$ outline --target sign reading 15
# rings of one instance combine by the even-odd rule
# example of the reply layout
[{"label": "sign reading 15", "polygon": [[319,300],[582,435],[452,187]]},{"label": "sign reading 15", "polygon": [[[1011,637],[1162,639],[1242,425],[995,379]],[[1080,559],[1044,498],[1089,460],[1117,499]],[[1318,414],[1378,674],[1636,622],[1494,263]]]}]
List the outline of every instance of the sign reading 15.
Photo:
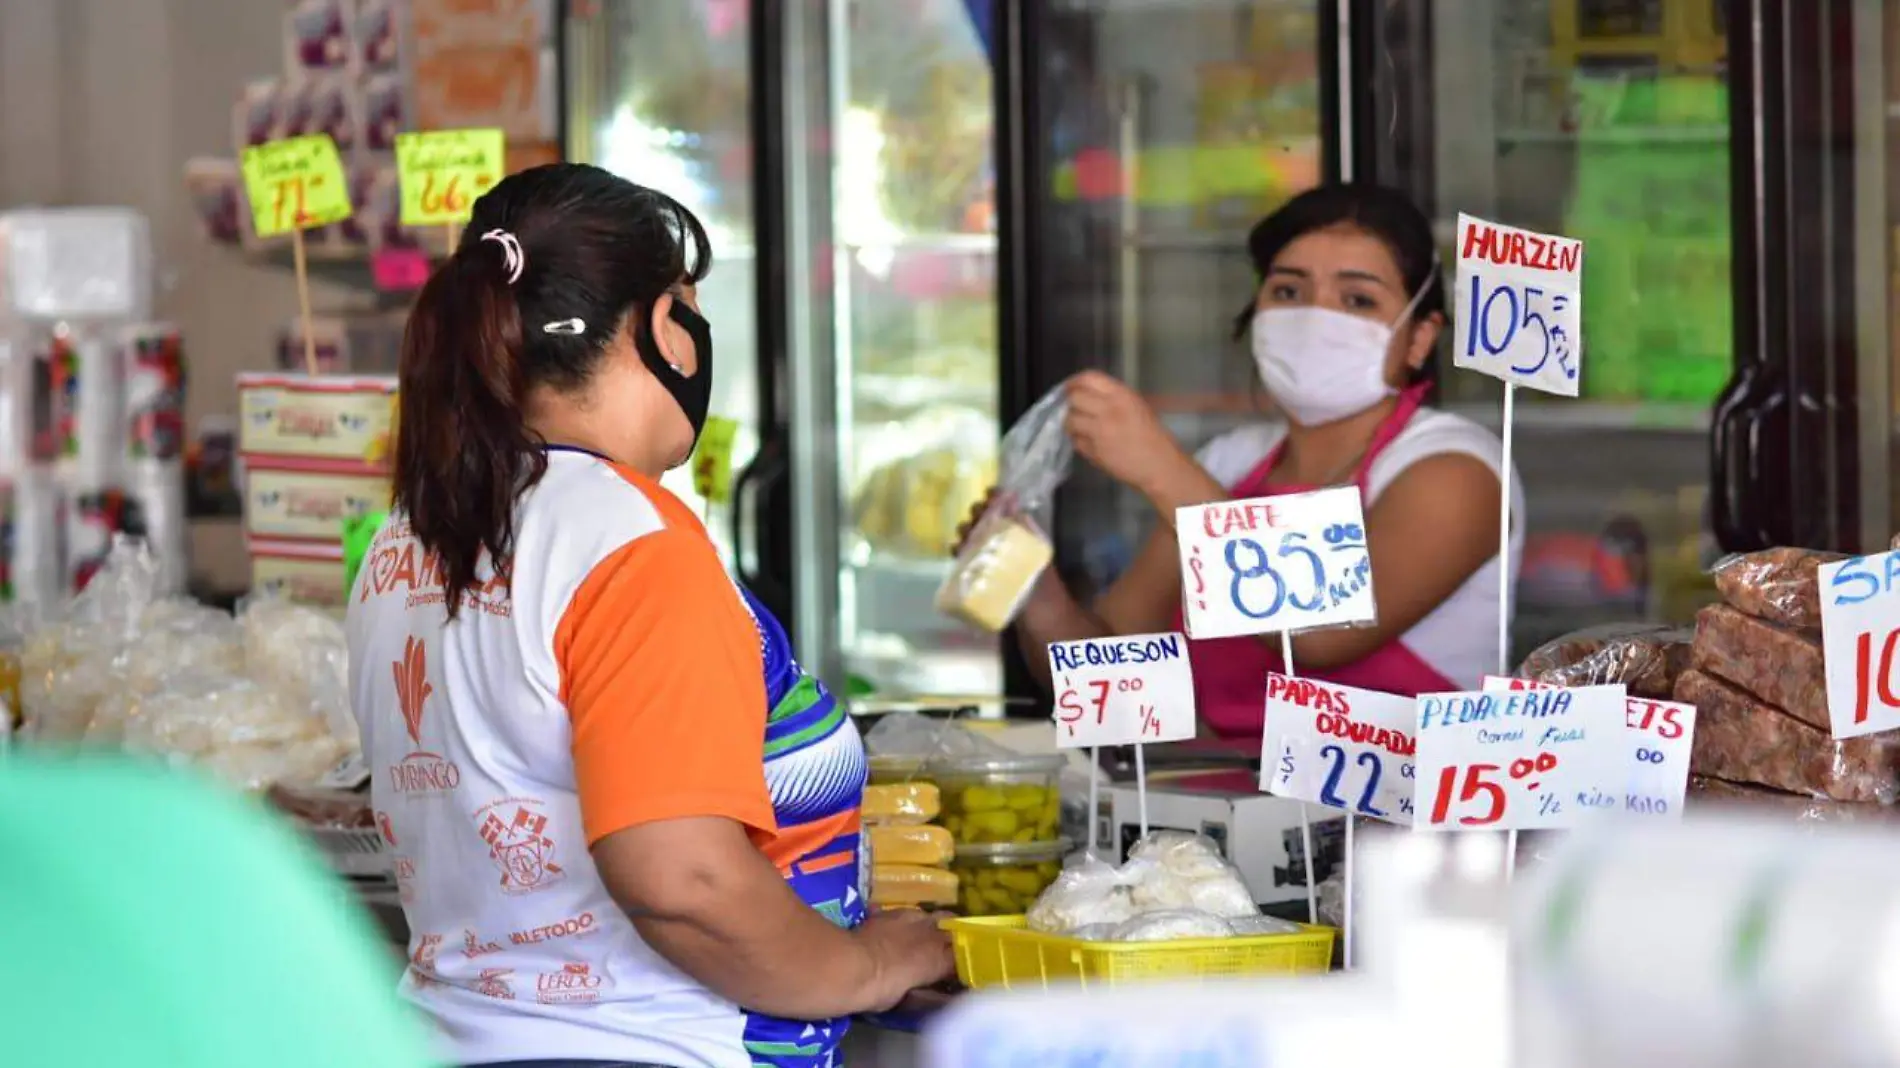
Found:
[{"label": "sign reading 15", "polygon": [[[1511,366],[1511,372],[1524,375],[1538,374],[1554,355],[1566,377],[1574,380],[1578,374],[1567,332],[1561,324],[1549,322],[1543,312],[1556,316],[1566,309],[1571,299],[1568,293],[1550,293],[1536,286],[1497,283],[1487,290],[1480,274],[1473,272],[1470,276],[1468,320],[1472,325],[1467,334],[1465,357],[1476,358],[1480,345],[1489,356],[1504,355],[1520,330],[1535,329],[1542,340],[1541,355],[1529,366]],[[1501,320],[1502,324],[1494,333],[1494,325]]]}]

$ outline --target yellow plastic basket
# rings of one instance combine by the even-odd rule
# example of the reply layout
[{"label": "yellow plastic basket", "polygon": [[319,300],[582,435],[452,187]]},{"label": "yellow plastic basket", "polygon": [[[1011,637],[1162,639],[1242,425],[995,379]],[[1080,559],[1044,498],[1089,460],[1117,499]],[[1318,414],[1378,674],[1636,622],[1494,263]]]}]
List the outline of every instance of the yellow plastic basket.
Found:
[{"label": "yellow plastic basket", "polygon": [[1301,933],[1143,943],[1091,942],[1028,930],[1024,916],[953,918],[943,924],[953,937],[959,975],[965,986],[1039,989],[1054,983],[1115,984],[1158,980],[1322,973],[1331,967],[1335,929],[1303,924]]}]

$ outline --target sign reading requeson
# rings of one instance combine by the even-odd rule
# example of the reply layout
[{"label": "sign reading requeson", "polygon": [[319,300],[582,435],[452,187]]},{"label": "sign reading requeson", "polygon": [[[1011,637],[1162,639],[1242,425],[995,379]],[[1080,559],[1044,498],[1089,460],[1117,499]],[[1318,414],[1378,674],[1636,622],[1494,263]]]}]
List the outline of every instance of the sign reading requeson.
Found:
[{"label": "sign reading requeson", "polygon": [[1183,634],[1163,633],[1050,643],[1049,650],[1051,677],[1056,693],[1054,716],[1058,746],[1064,748],[1180,741],[1195,735],[1195,708],[1192,678]]}]

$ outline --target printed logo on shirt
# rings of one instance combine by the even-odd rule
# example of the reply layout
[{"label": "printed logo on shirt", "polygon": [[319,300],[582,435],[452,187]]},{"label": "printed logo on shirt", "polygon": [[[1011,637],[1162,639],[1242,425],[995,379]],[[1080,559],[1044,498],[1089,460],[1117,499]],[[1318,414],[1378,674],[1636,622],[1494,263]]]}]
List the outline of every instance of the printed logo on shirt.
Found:
[{"label": "printed logo on shirt", "polygon": [[600,999],[600,989],[605,983],[604,977],[592,974],[589,964],[569,961],[557,972],[540,973],[536,980],[537,1001],[544,1004],[567,1004],[594,1002]]},{"label": "printed logo on shirt", "polygon": [[416,946],[410,957],[411,970],[415,975],[418,986],[440,985],[444,982],[436,972],[436,961],[443,938],[441,934],[422,934],[417,937]]},{"label": "printed logo on shirt", "polygon": [[416,876],[416,865],[414,859],[407,856],[398,855],[391,858],[398,889],[399,901],[404,904],[412,904],[414,899],[414,884]]},{"label": "printed logo on shirt", "polygon": [[556,923],[513,932],[509,936],[512,944],[519,946],[538,943],[563,938],[591,935],[597,930],[594,913],[584,912]]},{"label": "printed logo on shirt", "polygon": [[416,748],[389,768],[391,784],[396,792],[408,797],[437,795],[454,790],[460,783],[460,770],[453,762],[423,748],[420,736],[423,718],[433,687],[427,677],[427,654],[425,641],[412,635],[406,640],[403,656],[392,665],[395,692],[406,730]]},{"label": "printed logo on shirt", "polygon": [[498,968],[483,969],[479,974],[475,987],[476,993],[492,998],[503,1000],[515,1000],[515,995],[508,978],[512,973],[512,969]]},{"label": "printed logo on shirt", "polygon": [[392,823],[387,812],[377,811],[375,815],[376,825],[384,843],[388,848],[394,849],[398,846]]},{"label": "printed logo on shirt", "polygon": [[503,893],[513,895],[530,894],[562,882],[566,873],[554,860],[556,849],[554,840],[547,832],[548,818],[541,810],[542,802],[536,799],[502,798],[477,810],[478,832],[489,847],[489,857],[500,870],[500,887]]},{"label": "printed logo on shirt", "polygon": [[484,942],[471,930],[465,929],[464,946],[461,954],[467,959],[474,959],[478,957],[500,952],[503,948],[498,942]]},{"label": "printed logo on shirt", "polygon": [[[403,596],[406,609],[444,603],[443,574],[439,556],[424,551],[418,542],[410,537],[373,545],[363,565],[368,577],[360,583],[359,603],[391,594]],[[464,593],[463,606],[499,617],[511,617],[510,583],[506,574],[496,571]]]}]

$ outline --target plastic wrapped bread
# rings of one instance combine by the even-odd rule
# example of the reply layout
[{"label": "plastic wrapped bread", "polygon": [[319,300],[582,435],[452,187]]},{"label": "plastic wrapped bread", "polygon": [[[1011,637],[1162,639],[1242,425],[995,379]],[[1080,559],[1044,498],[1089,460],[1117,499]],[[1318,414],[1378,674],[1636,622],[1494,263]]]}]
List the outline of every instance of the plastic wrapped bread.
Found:
[{"label": "plastic wrapped bread", "polygon": [[1680,678],[1674,699],[1695,705],[1698,711],[1690,769],[1695,774],[1839,801],[1891,803],[1900,799],[1900,737],[1888,733],[1836,741],[1823,731],[1713,676],[1691,669]]},{"label": "plastic wrapped bread", "polygon": [[1738,810],[1753,814],[1781,816],[1797,823],[1813,825],[1872,824],[1893,824],[1900,821],[1900,812],[1886,805],[1835,801],[1701,776],[1691,776],[1687,793],[1689,812]]},{"label": "plastic wrapped bread", "polygon": [[1750,616],[1728,605],[1709,605],[1698,613],[1692,660],[1695,669],[1718,678],[1823,731],[1831,731],[1827,702],[1823,649],[1818,637]]},{"label": "plastic wrapped bread", "polygon": [[1584,629],[1548,642],[1527,656],[1517,672],[1519,677],[1551,685],[1571,687],[1623,684],[1632,696],[1661,700],[1669,699],[1678,676],[1689,666],[1694,630],[1647,624],[1613,624]]},{"label": "plastic wrapped bread", "polygon": [[1716,588],[1726,603],[1748,615],[1798,630],[1818,631],[1821,625],[1818,568],[1847,559],[1844,554],[1793,547],[1782,547],[1728,556],[1714,565],[1711,572]]}]

